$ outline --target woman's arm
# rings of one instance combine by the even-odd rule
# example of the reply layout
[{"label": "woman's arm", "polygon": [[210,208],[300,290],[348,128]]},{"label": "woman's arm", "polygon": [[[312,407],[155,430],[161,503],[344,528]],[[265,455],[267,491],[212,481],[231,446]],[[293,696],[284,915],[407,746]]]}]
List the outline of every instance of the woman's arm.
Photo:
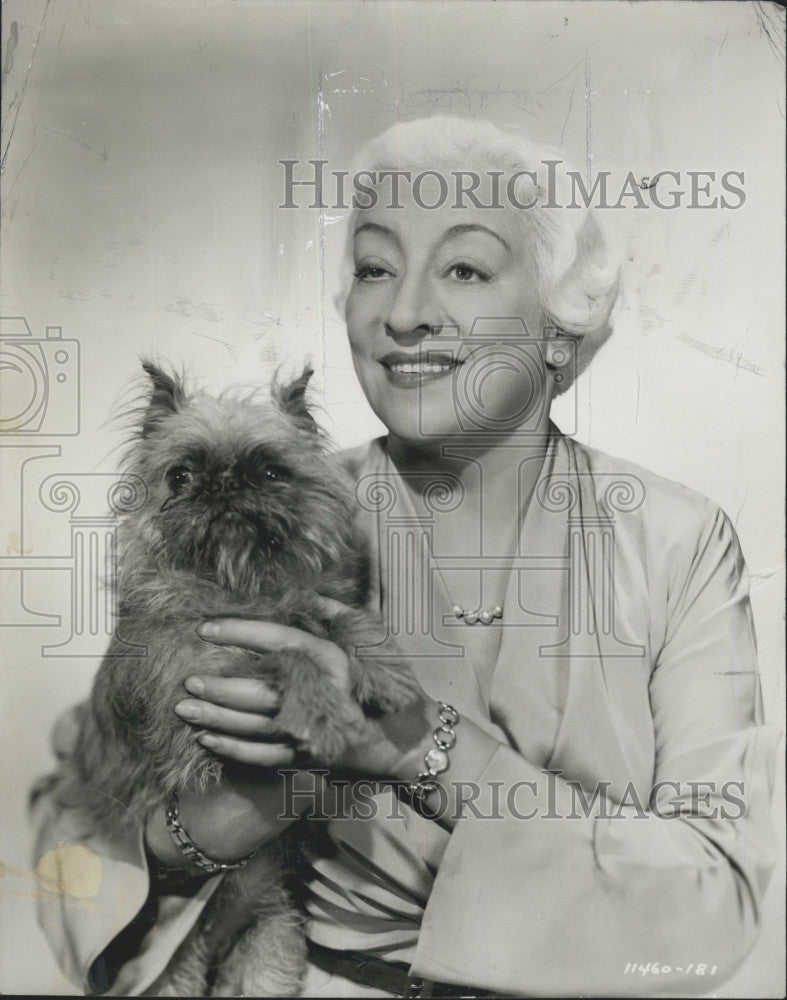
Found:
[{"label": "woman's arm", "polygon": [[[124,995],[135,995],[147,988],[161,973],[202,912],[204,906],[221,881],[221,875],[208,878],[189,866],[171,839],[165,823],[163,804],[152,810],[147,819],[130,815],[127,830],[109,840],[98,834],[88,815],[77,808],[62,806],[56,795],[57,780],[56,776],[39,782],[32,796],[31,817],[35,831],[35,862],[41,886],[38,902],[39,921],[62,969],[75,984],[89,993],[112,991]],[[282,810],[281,780],[257,769],[252,776],[237,772],[204,796],[185,793],[180,797],[183,822],[196,843],[215,860],[232,860],[253,850],[282,830],[291,820],[278,818]],[[59,720],[54,733],[54,748],[61,767],[66,766],[77,737],[79,709],[73,709]]]}]

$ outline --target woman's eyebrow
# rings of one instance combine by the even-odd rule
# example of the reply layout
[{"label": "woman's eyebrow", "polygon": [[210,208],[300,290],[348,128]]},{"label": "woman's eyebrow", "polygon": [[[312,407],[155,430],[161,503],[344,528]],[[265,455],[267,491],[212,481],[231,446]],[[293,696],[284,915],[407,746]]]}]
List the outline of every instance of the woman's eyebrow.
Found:
[{"label": "woman's eyebrow", "polygon": [[500,234],[489,228],[480,224],[474,223],[468,223],[466,224],[458,224],[451,227],[444,233],[441,242],[455,235],[460,235],[468,232],[479,231],[485,232],[494,237],[510,252],[510,246]]},{"label": "woman's eyebrow", "polygon": [[[455,236],[470,232],[484,232],[494,237],[510,252],[510,246],[502,236],[490,228],[478,223],[468,223],[451,226],[440,238],[441,243]],[[353,233],[354,238],[364,231],[374,232],[392,239],[400,244],[399,235],[393,230],[381,224],[372,222],[367,222],[358,226]]]},{"label": "woman's eyebrow", "polygon": [[357,237],[359,233],[366,231],[376,232],[382,235],[387,236],[393,239],[398,243],[399,239],[398,235],[391,229],[378,223],[367,222],[358,226],[353,233],[353,237]]}]

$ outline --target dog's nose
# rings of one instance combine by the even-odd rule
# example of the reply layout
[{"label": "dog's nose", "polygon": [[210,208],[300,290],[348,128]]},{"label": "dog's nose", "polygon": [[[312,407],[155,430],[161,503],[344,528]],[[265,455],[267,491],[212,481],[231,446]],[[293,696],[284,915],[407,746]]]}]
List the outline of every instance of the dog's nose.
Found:
[{"label": "dog's nose", "polygon": [[224,470],[214,482],[214,488],[217,492],[226,493],[234,491],[238,489],[242,486],[242,481],[240,476],[233,470]]}]

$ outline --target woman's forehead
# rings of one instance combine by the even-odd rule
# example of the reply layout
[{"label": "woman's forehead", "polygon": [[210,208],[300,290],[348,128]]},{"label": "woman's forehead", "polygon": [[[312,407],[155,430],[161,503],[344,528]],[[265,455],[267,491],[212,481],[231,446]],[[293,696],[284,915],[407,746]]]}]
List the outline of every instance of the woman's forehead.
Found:
[{"label": "woman's forehead", "polygon": [[380,203],[368,208],[359,208],[354,215],[352,231],[355,242],[387,241],[405,247],[412,244],[427,243],[431,245],[452,242],[485,241],[502,252],[517,253],[524,248],[523,226],[511,209],[444,204],[433,207],[402,192],[396,205]]}]

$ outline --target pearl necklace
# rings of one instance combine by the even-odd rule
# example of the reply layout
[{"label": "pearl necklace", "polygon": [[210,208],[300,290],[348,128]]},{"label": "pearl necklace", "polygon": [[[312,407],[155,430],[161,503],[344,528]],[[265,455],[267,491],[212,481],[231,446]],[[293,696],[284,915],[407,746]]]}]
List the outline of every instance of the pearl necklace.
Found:
[{"label": "pearl necklace", "polygon": [[485,625],[489,625],[496,619],[502,619],[503,615],[503,607],[499,603],[490,610],[479,609],[475,611],[469,611],[458,605],[454,605],[452,609],[457,619],[463,619],[466,625],[474,625],[479,622]]}]

